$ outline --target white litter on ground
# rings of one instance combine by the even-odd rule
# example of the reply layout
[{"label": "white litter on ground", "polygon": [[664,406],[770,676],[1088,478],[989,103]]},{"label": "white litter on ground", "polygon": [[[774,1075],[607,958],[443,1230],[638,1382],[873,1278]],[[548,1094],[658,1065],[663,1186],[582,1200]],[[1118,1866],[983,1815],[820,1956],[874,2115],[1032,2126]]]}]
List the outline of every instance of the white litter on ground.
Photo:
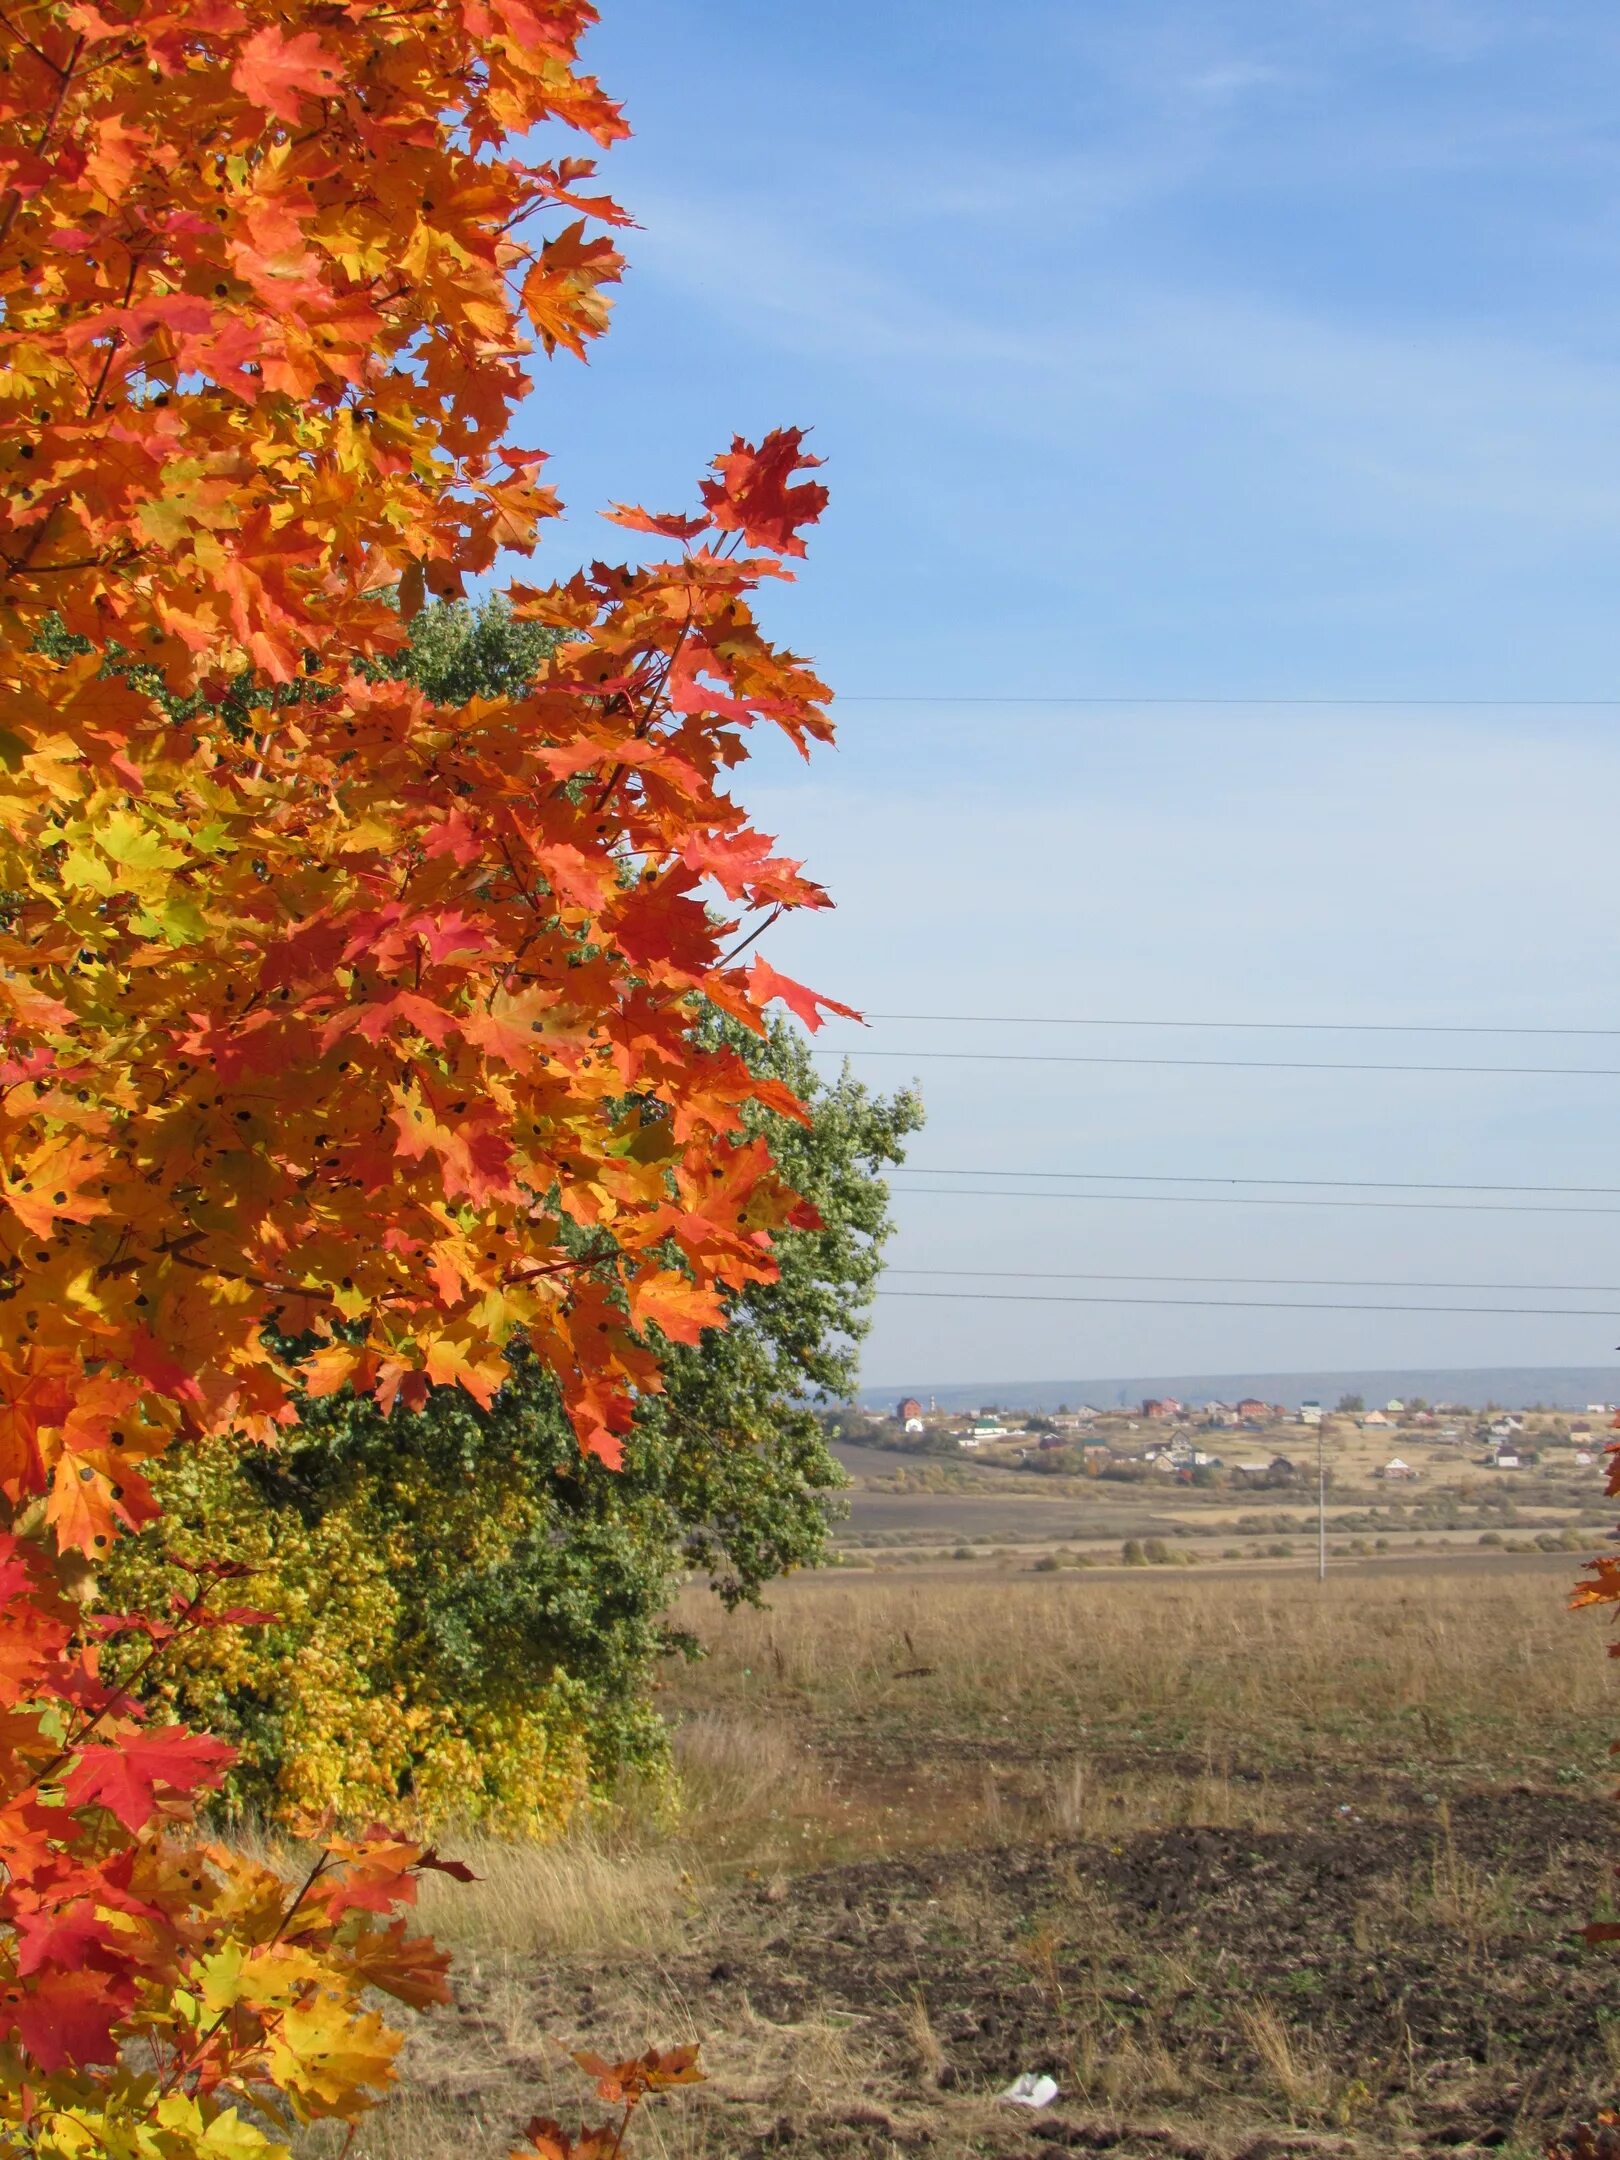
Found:
[{"label": "white litter on ground", "polygon": [[1059,2089],[1055,2080],[1045,2074],[1023,2073],[1016,2078],[1012,2084],[997,2096],[1001,2100],[1033,2109],[1045,2108],[1058,2096]]}]

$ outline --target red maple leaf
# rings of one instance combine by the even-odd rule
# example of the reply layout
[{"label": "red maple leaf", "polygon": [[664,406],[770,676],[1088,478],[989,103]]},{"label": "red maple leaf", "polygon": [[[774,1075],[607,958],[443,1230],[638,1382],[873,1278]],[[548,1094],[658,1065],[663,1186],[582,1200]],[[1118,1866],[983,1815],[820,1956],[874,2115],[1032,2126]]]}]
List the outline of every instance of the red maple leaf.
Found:
[{"label": "red maple leaf", "polygon": [[818,482],[789,485],[795,472],[824,462],[804,453],[802,429],[773,429],[757,448],[736,436],[730,453],[713,461],[719,479],[703,480],[699,490],[715,524],[723,531],[740,531],[750,546],[763,546],[780,555],[804,556],[806,549],[795,528],[815,522],[827,504],[828,490]]},{"label": "red maple leaf", "polygon": [[749,988],[755,1003],[761,1005],[773,999],[780,999],[813,1031],[820,1029],[824,1013],[831,1012],[857,1021],[862,1017],[857,1010],[820,994],[782,974],[762,958],[755,958],[749,973]]},{"label": "red maple leaf", "polygon": [[174,1724],[148,1733],[128,1733],[115,1745],[96,1746],[82,1755],[63,1781],[66,1797],[74,1808],[95,1804],[106,1807],[129,1831],[135,1831],[150,1818],[159,1785],[186,1795],[204,1786],[217,1786],[236,1753],[230,1746]]},{"label": "red maple leaf", "polygon": [[113,2062],[118,2052],[113,2030],[128,2007],[130,1990],[125,1985],[109,1984],[108,1976],[88,1971],[49,1971],[23,1990],[10,2013],[13,2028],[36,2063],[49,2075],[69,2063],[83,2065]]},{"label": "red maple leaf", "polygon": [[246,42],[230,80],[249,100],[294,125],[302,118],[301,96],[325,97],[334,93],[340,84],[340,71],[311,30],[289,38],[273,25],[265,26]]},{"label": "red maple leaf", "polygon": [[91,1967],[95,1954],[105,1949],[112,1938],[110,1928],[89,1896],[16,1913],[13,1923],[17,1937],[16,1970],[24,1978],[49,1968],[75,1971]]}]

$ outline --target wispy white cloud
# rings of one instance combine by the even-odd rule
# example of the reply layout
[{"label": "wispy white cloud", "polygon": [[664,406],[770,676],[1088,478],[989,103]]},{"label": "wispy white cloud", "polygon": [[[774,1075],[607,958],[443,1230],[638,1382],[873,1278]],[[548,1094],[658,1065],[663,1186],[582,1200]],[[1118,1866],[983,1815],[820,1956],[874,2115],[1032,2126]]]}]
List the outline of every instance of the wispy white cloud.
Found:
[{"label": "wispy white cloud", "polygon": [[[1414,508],[1496,516],[1537,527],[1608,528],[1620,520],[1620,363],[1512,328],[1434,318],[1380,323],[1365,311],[1312,307],[1231,284],[1212,289],[1100,265],[1090,290],[1046,290],[1007,263],[974,294],[920,278],[902,255],[887,266],[805,235],[771,207],[666,197],[654,205],[642,268],[723,317],[748,339],[814,351],[835,368],[867,374],[913,405],[970,419],[988,437],[1038,439],[1051,459],[1085,453],[1105,429],[1166,424],[1179,436],[1201,427],[1218,464],[1221,435],[1247,465],[1249,487],[1272,499],[1291,494],[1315,501],[1326,519],[1405,521]],[[1057,232],[1018,240],[1025,260],[1059,247]]]},{"label": "wispy white cloud", "polygon": [[1287,70],[1272,64],[1249,59],[1231,59],[1200,67],[1183,78],[1182,86],[1196,97],[1216,102],[1223,102],[1243,97],[1253,92],[1276,88],[1296,79]]},{"label": "wispy white cloud", "polygon": [[665,194],[637,206],[649,229],[637,247],[637,270],[678,286],[691,304],[711,310],[755,339],[783,341],[864,363],[916,362],[947,353],[977,366],[1021,363],[1033,350],[1016,326],[959,305],[896,268],[865,259],[860,250],[806,237],[802,223],[789,210],[766,202]]},{"label": "wispy white cloud", "polygon": [[1262,456],[1253,478],[1268,495],[1283,485],[1318,497],[1329,520],[1350,507],[1398,523],[1416,506],[1466,513],[1484,512],[1545,527],[1610,527],[1620,520],[1620,449],[1612,420],[1620,405],[1620,365],[1510,331],[1445,321],[1387,326],[1239,292],[1149,291],[1126,292],[1110,311],[1108,328],[1079,337],[1073,351],[1077,383],[1096,392],[1127,382],[1132,403],[1229,414]]}]

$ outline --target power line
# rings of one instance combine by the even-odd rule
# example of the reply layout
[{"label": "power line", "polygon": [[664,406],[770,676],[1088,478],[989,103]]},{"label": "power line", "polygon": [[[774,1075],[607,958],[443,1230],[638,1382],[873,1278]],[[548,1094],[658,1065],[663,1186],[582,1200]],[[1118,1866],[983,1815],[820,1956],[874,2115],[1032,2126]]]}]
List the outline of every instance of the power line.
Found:
[{"label": "power line", "polygon": [[1346,1071],[1396,1074],[1594,1077],[1620,1077],[1620,1069],[1361,1062],[1149,1057],[1110,1054],[1028,1053],[940,1050],[881,1050],[856,1046],[847,1049],[815,1048],[811,1056],[843,1058],[853,1057],[911,1061],[1035,1062],[1093,1066],[1177,1067],[1306,1071]]},{"label": "power line", "polygon": [[1032,1270],[915,1268],[887,1263],[884,1274],[968,1280],[1023,1280],[1171,1284],[1188,1283],[1209,1286],[1408,1289],[1550,1294],[1620,1294],[1620,1285],[1498,1283],[1469,1281],[1314,1278],[1264,1278],[1178,1274],[1152,1275],[1061,1271],[1049,1269]]},{"label": "power line", "polygon": [[1327,1196],[1311,1199],[1261,1195],[1119,1192],[1106,1193],[1053,1191],[1036,1188],[951,1188],[904,1186],[895,1189],[898,1196],[986,1197],[1055,1200],[1087,1204],[1120,1202],[1302,1208],[1339,1208],[1388,1211],[1489,1212],[1510,1216],[1527,1214],[1596,1217],[1620,1216],[1620,1208],[1578,1208],[1536,1204],[1516,1206],[1486,1202],[1365,1200]]},{"label": "power line", "polygon": [[1463,1315],[1478,1317],[1532,1316],[1547,1317],[1585,1317],[1609,1320],[1620,1318],[1620,1312],[1599,1309],[1478,1307],[1389,1303],[1344,1303],[1333,1301],[1218,1300],[1129,1296],[957,1291],[899,1290],[878,1289],[876,1296],[908,1299],[1195,1308],[1214,1310],[1249,1310],[1362,1312]]},{"label": "power line", "polygon": [[1381,1023],[1338,1021],[1225,1020],[1165,1018],[1103,1018],[1052,1015],[908,1014],[869,1012],[861,1016],[869,1022],[954,1025],[1033,1026],[1190,1030],[1486,1035],[1490,1036],[1620,1038],[1620,1028],[1556,1027],[1438,1023]]},{"label": "power line", "polygon": [[1371,709],[1495,710],[1620,710],[1620,698],[1403,696],[1271,696],[1118,694],[868,693],[837,692],[837,704],[1110,708]]},{"label": "power line", "polygon": [[1601,1186],[1482,1183],[1467,1181],[1427,1181],[1352,1179],[1327,1177],[1293,1178],[1238,1175],[1153,1174],[1116,1170],[1107,1173],[1052,1169],[1025,1170],[1003,1167],[976,1169],[906,1164],[898,1166],[885,1175],[965,1175],[977,1178],[1011,1176],[1090,1182],[1220,1185],[1441,1192],[1620,1196],[1620,1187]]}]

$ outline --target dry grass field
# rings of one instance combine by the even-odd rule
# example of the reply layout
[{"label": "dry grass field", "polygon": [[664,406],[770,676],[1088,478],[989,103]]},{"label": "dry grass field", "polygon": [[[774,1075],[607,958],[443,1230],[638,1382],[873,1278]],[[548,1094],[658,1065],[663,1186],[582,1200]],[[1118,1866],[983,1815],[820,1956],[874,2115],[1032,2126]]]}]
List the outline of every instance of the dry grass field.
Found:
[{"label": "dry grass field", "polygon": [[[1568,1562],[1330,1580],[1151,1574],[807,1579],[783,1587],[772,1611],[727,1619],[692,1602],[711,1656],[670,1676],[666,1699],[683,1777],[678,1805],[638,1796],[551,1847],[461,1841],[482,1881],[433,1887],[426,1916],[461,1956],[458,2001],[412,2031],[402,2089],[356,2148],[378,2160],[496,2157],[535,2108],[577,2118],[587,2095],[565,2047],[630,2048],[701,2038],[712,2082],[642,2118],[633,2148],[649,2160],[719,2160],[719,2156],[1183,2155],[1183,2160],[1538,2152],[1547,2133],[1620,2087],[1620,1971],[1572,1932],[1607,1903],[1620,1842],[1605,1751],[1620,1718],[1601,1622],[1564,1610]],[[1025,2069],[1054,2076],[1061,2096],[1036,2115],[994,2097]]]}]

